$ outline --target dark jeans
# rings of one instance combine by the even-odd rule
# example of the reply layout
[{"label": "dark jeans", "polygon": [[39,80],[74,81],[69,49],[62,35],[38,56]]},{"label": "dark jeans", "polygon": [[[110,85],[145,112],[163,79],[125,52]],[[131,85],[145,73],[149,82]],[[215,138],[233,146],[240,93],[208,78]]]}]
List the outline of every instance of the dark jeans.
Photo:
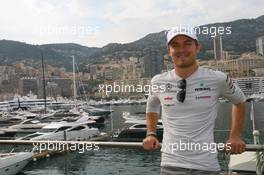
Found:
[{"label": "dark jeans", "polygon": [[161,170],[160,175],[218,175],[221,173],[218,171],[206,171],[193,169],[189,169],[177,167],[161,167]]}]

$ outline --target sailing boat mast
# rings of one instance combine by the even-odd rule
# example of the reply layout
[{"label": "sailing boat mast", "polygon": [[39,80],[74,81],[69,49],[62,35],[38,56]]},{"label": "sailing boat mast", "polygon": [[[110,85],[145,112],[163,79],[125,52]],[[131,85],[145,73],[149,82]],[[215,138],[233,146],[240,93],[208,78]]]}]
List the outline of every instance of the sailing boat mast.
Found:
[{"label": "sailing boat mast", "polygon": [[46,102],[46,88],[45,83],[46,85],[45,81],[45,77],[44,64],[43,53],[41,53],[42,65],[42,75],[43,89],[44,104],[44,114],[46,114],[47,103]]},{"label": "sailing boat mast", "polygon": [[74,92],[73,93],[74,97],[74,101],[76,101],[77,96],[76,91],[76,87],[75,74],[75,58],[76,57],[72,56],[73,62],[72,60],[73,64],[73,88]]}]

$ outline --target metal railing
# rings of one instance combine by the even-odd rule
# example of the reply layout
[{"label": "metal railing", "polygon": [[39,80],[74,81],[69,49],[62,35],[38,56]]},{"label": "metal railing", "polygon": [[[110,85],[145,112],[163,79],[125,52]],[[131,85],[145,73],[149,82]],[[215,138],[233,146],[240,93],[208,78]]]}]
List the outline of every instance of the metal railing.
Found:
[{"label": "metal railing", "polygon": [[[100,147],[106,147],[131,148],[143,148],[142,142],[119,142],[103,141],[105,142],[99,141],[57,141],[45,140],[41,141],[41,140],[36,141],[32,140],[0,140],[0,144],[6,144],[21,145],[25,145],[44,144],[67,144],[71,145],[78,144],[85,144],[96,145]],[[264,150],[264,145],[258,144],[246,144],[246,151],[257,151]]]}]

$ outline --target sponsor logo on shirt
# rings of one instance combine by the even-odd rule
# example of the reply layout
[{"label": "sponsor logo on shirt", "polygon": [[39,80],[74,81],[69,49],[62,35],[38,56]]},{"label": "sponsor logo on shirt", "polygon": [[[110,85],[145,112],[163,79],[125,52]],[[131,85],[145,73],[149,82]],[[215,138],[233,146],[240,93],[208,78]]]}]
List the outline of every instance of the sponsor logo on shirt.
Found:
[{"label": "sponsor logo on shirt", "polygon": [[175,104],[164,104],[164,106],[175,106]]},{"label": "sponsor logo on shirt", "polygon": [[170,83],[168,83],[164,86],[166,87],[166,91],[164,92],[175,92],[173,93],[177,92],[177,89],[174,89],[178,87]]},{"label": "sponsor logo on shirt", "polygon": [[205,81],[204,80],[200,80],[199,83],[199,85],[200,87],[193,89],[196,91],[211,91],[211,88],[210,87],[206,87],[205,85]]},{"label": "sponsor logo on shirt", "polygon": [[203,81],[202,79],[199,83],[200,87],[204,87],[205,85],[204,79]]},{"label": "sponsor logo on shirt", "polygon": [[198,88],[195,88],[195,91],[211,91],[211,88],[209,87],[202,87]]},{"label": "sponsor logo on shirt", "polygon": [[227,75],[226,82],[230,90],[232,90],[232,92],[230,93],[234,94],[236,90],[236,86],[234,85],[234,81],[228,76]]},{"label": "sponsor logo on shirt", "polygon": [[166,85],[166,90],[168,90],[172,89],[172,84],[168,83]]},{"label": "sponsor logo on shirt", "polygon": [[173,100],[173,97],[169,96],[165,97],[163,97],[165,98],[163,99],[168,101],[169,100]]},{"label": "sponsor logo on shirt", "polygon": [[234,86],[231,93],[234,94],[236,90],[235,86]]},{"label": "sponsor logo on shirt", "polygon": [[231,90],[233,87],[233,83],[234,83],[232,79],[228,76],[227,75],[226,82],[228,85]]},{"label": "sponsor logo on shirt", "polygon": [[197,100],[202,99],[210,99],[212,97],[210,96],[196,96],[196,98]]}]

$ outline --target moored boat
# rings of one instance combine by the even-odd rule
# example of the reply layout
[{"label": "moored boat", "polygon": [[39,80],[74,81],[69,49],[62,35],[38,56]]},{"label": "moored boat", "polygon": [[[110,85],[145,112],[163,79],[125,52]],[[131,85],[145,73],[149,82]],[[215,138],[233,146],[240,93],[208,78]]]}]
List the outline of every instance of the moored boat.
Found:
[{"label": "moored boat", "polygon": [[32,152],[19,152],[17,153],[1,153],[0,156],[0,174],[3,175],[14,175],[21,171],[29,162],[32,158],[33,154]]}]

